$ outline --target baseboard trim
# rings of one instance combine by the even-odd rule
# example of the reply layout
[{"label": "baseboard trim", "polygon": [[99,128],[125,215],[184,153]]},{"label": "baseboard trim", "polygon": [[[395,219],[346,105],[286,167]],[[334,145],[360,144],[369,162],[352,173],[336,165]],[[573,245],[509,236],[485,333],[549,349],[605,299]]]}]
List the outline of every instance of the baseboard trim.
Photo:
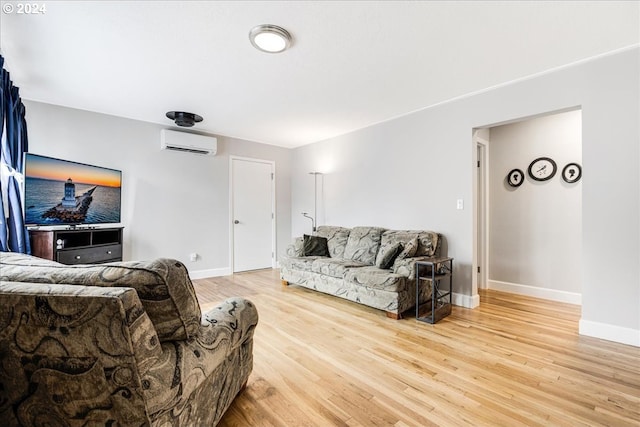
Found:
[{"label": "baseboard trim", "polygon": [[212,277],[217,277],[231,275],[231,271],[229,267],[225,268],[211,269],[201,270],[197,270],[189,271],[189,275],[191,279],[202,279]]},{"label": "baseboard trim", "polygon": [[487,281],[488,289],[512,293],[539,298],[560,302],[578,305],[582,305],[582,299],[581,294],[551,289],[499,281],[490,280]]},{"label": "baseboard trim", "polygon": [[596,322],[581,319],[579,322],[579,334],[582,335],[593,337],[637,347],[640,347],[640,330],[633,329],[614,325]]},{"label": "baseboard trim", "polygon": [[478,294],[471,296],[463,294],[456,293],[452,293],[452,304],[458,306],[471,309],[478,307],[480,304],[480,298]]}]

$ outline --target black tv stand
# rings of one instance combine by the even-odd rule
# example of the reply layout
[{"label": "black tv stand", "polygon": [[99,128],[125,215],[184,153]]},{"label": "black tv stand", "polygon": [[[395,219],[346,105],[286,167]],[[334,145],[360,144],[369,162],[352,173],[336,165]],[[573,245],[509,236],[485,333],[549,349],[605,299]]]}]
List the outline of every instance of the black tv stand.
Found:
[{"label": "black tv stand", "polygon": [[44,230],[34,229],[29,231],[31,244],[32,254],[38,257],[55,261],[65,264],[94,264],[118,261],[122,261],[123,227],[99,228],[92,227],[84,228],[72,226],[66,229],[54,230]]}]

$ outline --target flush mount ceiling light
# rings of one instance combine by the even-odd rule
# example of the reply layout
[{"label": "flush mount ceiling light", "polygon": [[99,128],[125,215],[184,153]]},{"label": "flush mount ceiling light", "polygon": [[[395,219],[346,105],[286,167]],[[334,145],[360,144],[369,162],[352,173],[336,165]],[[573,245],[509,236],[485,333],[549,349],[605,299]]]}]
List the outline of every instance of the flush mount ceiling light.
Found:
[{"label": "flush mount ceiling light", "polygon": [[175,121],[176,126],[187,127],[192,127],[197,122],[203,121],[203,117],[193,113],[176,111],[171,111],[166,113],[166,117]]},{"label": "flush mount ceiling light", "polygon": [[249,36],[252,45],[259,50],[269,53],[280,53],[290,47],[292,39],[290,33],[283,28],[275,25],[267,24],[263,24],[255,27],[250,31]]}]

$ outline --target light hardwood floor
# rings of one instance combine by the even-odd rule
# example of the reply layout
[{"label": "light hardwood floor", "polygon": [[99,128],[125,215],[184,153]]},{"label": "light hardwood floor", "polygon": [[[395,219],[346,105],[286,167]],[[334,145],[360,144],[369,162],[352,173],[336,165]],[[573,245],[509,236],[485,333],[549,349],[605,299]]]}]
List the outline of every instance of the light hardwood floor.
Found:
[{"label": "light hardwood floor", "polygon": [[640,426],[640,348],[577,335],[580,307],[493,291],[481,292],[481,306],[473,310],[454,307],[451,315],[434,325],[417,322],[411,315],[402,320],[388,319],[383,312],[296,286],[281,287],[277,269],[195,281],[196,291],[204,309],[225,298],[238,295],[252,300],[258,308],[260,318],[254,340],[254,368],[245,391],[238,396],[218,426],[525,426]]}]

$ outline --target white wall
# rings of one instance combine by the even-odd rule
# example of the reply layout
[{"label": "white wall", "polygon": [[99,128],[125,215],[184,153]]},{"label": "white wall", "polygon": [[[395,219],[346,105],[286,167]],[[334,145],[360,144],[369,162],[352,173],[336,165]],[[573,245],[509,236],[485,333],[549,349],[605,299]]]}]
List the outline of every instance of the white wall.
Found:
[{"label": "white wall", "polygon": [[[475,144],[472,140],[473,129],[502,124],[521,118],[582,107],[583,166],[585,173],[582,183],[583,226],[582,231],[582,308],[581,333],[640,345],[640,163],[639,140],[640,49],[634,48],[509,84],[421,111],[326,141],[295,149],[292,166],[292,235],[308,232],[309,222],[298,213],[312,208],[313,188],[308,171],[325,171],[322,216],[320,223],[349,226],[370,224],[394,228],[426,228],[442,232],[447,237],[449,254],[455,258],[455,290],[472,298],[475,286],[475,228],[472,202],[475,185]],[[465,200],[465,210],[456,210],[457,198]]]},{"label": "white wall", "polygon": [[[489,148],[490,155],[489,180],[489,287],[514,292],[579,304],[582,287],[582,181],[569,184],[562,179],[562,170],[567,163],[582,163],[581,112],[579,110],[536,118],[491,128]],[[542,156],[551,158],[557,163],[557,174],[551,179],[542,183],[527,177],[519,187],[510,187],[505,179],[510,170],[518,168],[526,175],[529,164],[535,159]]]},{"label": "white wall", "polygon": [[[309,231],[310,222],[299,214],[302,210],[313,212],[313,171],[324,172],[318,223],[350,226],[379,225],[391,228],[423,228],[436,230],[446,236],[449,254],[455,258],[455,291],[473,298],[475,275],[475,232],[473,198],[475,183],[475,145],[472,139],[472,129],[489,127],[534,115],[580,107],[582,111],[583,163],[582,198],[582,312],[580,333],[640,345],[640,128],[640,49],[635,48],[513,83],[322,142],[291,151],[251,142],[219,137],[219,156],[212,158],[189,157],[158,151],[160,126],[152,124],[26,101],[31,152],[122,169],[124,173],[125,258],[134,259],[168,256],[183,260],[191,270],[219,271],[229,268],[228,158],[230,154],[276,161],[278,217],[278,254],[282,254],[291,237]],[[192,251],[203,255],[196,267],[185,258]],[[465,200],[465,209],[456,211],[456,198]]]},{"label": "white wall", "polygon": [[[233,155],[276,161],[277,236],[278,254],[290,240],[290,168],[291,150],[233,138],[218,136],[218,152],[216,156],[204,156],[160,150],[160,125],[29,101],[25,101],[29,138],[29,152],[123,170],[123,190],[124,260],[157,258],[168,257],[183,261],[194,277],[230,274],[229,239],[229,156]],[[189,262],[189,254],[194,252],[201,255],[197,262]]]}]

